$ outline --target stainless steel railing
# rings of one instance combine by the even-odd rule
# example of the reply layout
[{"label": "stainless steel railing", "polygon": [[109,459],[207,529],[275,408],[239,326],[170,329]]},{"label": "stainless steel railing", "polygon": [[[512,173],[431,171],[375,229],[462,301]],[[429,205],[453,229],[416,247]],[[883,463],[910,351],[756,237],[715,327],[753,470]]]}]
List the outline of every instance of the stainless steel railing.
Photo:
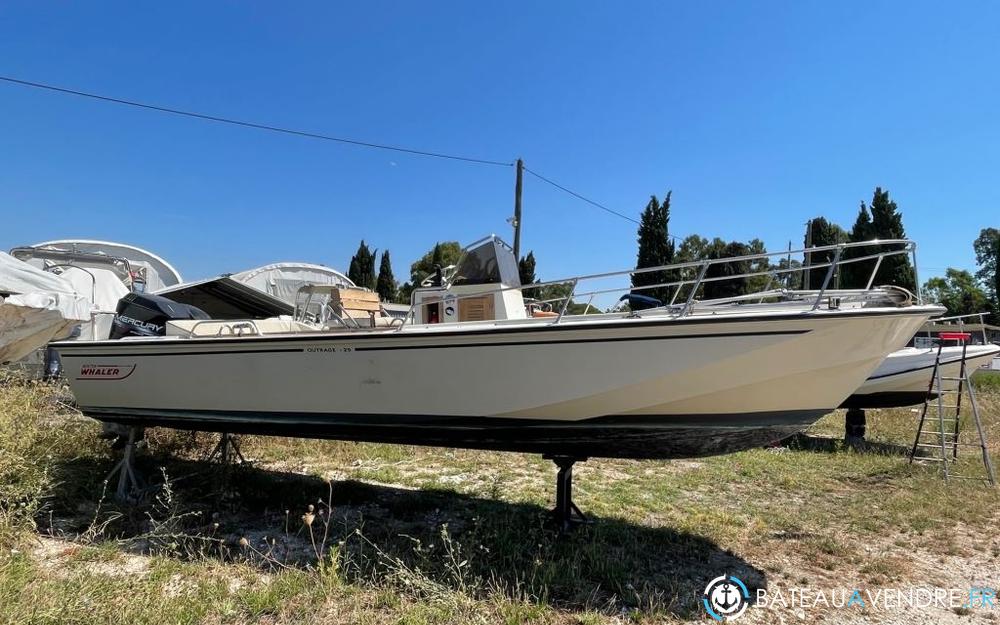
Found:
[{"label": "stainless steel railing", "polygon": [[[576,297],[587,298],[588,310],[596,296],[617,292],[632,292],[655,289],[673,289],[673,294],[669,302],[658,307],[668,310],[674,316],[681,317],[689,314],[696,303],[717,305],[728,302],[737,303],[750,299],[765,299],[798,294],[800,303],[807,296],[812,298],[812,310],[817,310],[833,290],[840,296],[849,295],[862,296],[873,289],[874,281],[886,257],[904,255],[911,258],[917,302],[922,303],[916,259],[916,242],[904,239],[892,239],[838,244],[775,252],[769,252],[714,259],[706,259],[653,267],[590,274],[526,285],[494,288],[463,295],[452,294],[449,299],[454,301],[510,291],[536,291],[544,288],[569,285],[568,294],[542,301],[561,302],[559,313],[550,323],[559,324],[567,314],[568,307]],[[756,277],[768,277],[767,286],[757,292],[699,302],[696,298],[705,285],[723,281],[746,280]],[[687,271],[696,273],[692,279],[681,278],[648,285],[596,289],[578,292],[579,283],[661,272],[677,275]],[[847,264],[875,261],[864,288],[860,289],[830,289],[838,270]],[[819,290],[788,289],[774,290],[770,288],[777,276],[810,271],[827,268]],[[743,263],[767,261],[773,258],[785,259],[799,254],[806,260],[800,267],[773,267],[768,261],[766,269],[709,275],[713,267],[741,267]],[[410,308],[400,329],[415,318],[417,292],[446,292],[451,285],[447,283],[442,286],[416,289],[411,294]],[[884,250],[844,259],[845,250],[866,248],[888,248]],[[682,305],[676,303],[685,288],[689,289]],[[832,258],[814,262],[817,254],[825,255],[831,254]]]}]

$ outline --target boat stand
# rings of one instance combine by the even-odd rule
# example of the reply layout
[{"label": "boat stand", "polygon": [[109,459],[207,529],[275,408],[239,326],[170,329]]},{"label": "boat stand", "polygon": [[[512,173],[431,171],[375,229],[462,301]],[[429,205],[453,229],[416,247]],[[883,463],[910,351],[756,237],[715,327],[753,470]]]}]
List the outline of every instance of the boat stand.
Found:
[{"label": "boat stand", "polygon": [[586,461],[588,458],[554,455],[545,455],[543,458],[552,460],[558,468],[556,488],[556,504],[552,512],[556,524],[562,532],[567,532],[582,524],[588,524],[592,522],[582,512],[572,500],[572,473],[573,465],[578,461]]},{"label": "boat stand", "polygon": [[219,442],[208,457],[206,461],[211,462],[217,460],[220,464],[227,465],[239,463],[246,464],[247,460],[243,456],[236,437],[229,433],[222,433]]},{"label": "boat stand", "polygon": [[866,414],[864,409],[856,408],[851,408],[847,410],[845,418],[845,443],[852,446],[858,446],[865,444],[866,428]]},{"label": "boat stand", "polygon": [[134,466],[137,448],[143,438],[143,428],[136,426],[129,426],[122,458],[113,468],[105,478],[105,483],[110,483],[117,473],[118,481],[116,491],[116,500],[123,502],[133,502],[139,499],[145,487]]}]

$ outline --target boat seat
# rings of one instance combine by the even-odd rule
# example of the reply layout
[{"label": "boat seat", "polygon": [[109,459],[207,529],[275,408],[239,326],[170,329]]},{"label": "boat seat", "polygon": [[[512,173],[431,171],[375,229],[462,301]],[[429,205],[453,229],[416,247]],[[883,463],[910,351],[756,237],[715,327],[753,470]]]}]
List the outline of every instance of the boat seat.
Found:
[{"label": "boat seat", "polygon": [[284,316],[275,318],[252,320],[182,320],[166,321],[166,335],[171,336],[198,337],[221,336],[249,336],[257,334],[297,333],[302,332],[316,332],[317,328]]}]

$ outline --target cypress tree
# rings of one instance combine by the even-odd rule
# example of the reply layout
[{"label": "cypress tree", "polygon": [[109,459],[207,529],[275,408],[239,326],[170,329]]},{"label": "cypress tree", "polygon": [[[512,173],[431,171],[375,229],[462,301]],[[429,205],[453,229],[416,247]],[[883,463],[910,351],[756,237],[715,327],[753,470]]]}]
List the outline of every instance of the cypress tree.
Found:
[{"label": "cypress tree", "polygon": [[[838,225],[828,221],[823,217],[817,217],[809,221],[805,238],[805,247],[822,247],[845,242],[848,234]],[[813,291],[821,288],[830,267],[826,266],[806,271],[806,286]],[[805,265],[815,265],[831,262],[835,254],[834,250],[827,250],[818,252],[808,252],[804,254],[806,260]],[[828,288],[834,288],[836,276],[828,283]]]},{"label": "cypress tree", "polygon": [[[884,191],[878,186],[874,192],[872,201],[869,208],[871,215],[871,226],[873,234],[880,240],[897,239],[906,239],[901,215],[895,202],[890,200],[888,191]],[[914,271],[908,256],[903,254],[884,257],[873,284],[878,285],[893,285],[902,287],[912,291],[916,290]],[[879,246],[882,251],[890,249],[884,246]]]},{"label": "cypress tree", "polygon": [[374,265],[375,261],[375,255],[362,240],[356,253],[351,260],[349,268],[348,276],[357,286],[370,289],[375,291],[376,285],[376,277]]},{"label": "cypress tree", "polygon": [[382,253],[378,275],[376,283],[376,291],[383,302],[391,302],[395,301],[397,294],[397,284],[393,274],[389,252],[387,249]]},{"label": "cypress tree", "polygon": [[[661,204],[655,196],[651,196],[642,214],[638,231],[638,249],[636,269],[666,265],[674,263],[675,247],[669,235],[669,215],[671,194],[669,190]],[[655,271],[632,275],[631,283],[634,288],[669,282],[675,279],[670,271]],[[664,304],[669,302],[671,295],[671,287],[633,289],[634,294],[655,298]]]},{"label": "cypress tree", "polygon": [[[846,263],[841,266],[841,273],[840,288],[855,289],[864,288],[867,284],[877,259],[870,260]],[[848,236],[848,242],[853,243],[868,241],[876,238],[870,213],[863,201],[860,206],[858,216]],[[846,260],[856,258],[860,258],[875,253],[878,248],[866,246],[845,249],[842,258]]]},{"label": "cypress tree", "polygon": [[529,251],[528,255],[518,260],[518,270],[520,282],[522,286],[530,285],[536,281],[536,261],[532,251]]}]

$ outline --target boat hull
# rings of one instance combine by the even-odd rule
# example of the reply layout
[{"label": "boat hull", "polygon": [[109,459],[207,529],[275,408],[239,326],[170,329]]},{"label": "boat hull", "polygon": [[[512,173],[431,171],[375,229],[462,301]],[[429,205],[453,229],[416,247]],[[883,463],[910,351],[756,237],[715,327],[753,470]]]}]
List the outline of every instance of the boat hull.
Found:
[{"label": "boat hull", "polygon": [[936,308],[915,308],[866,312],[830,311],[750,317],[616,320],[583,323],[491,324],[460,329],[427,327],[393,333],[298,335],[196,339],[160,339],[56,345],[83,413],[104,421],[148,426],[536,452],[592,457],[667,458],[720,454],[759,446],[800,431],[840,404],[882,361],[886,354],[904,344]]},{"label": "boat hull", "polygon": [[[933,398],[937,395],[929,392],[931,379],[937,351],[937,347],[923,348],[908,347],[890,354],[886,359],[855,393],[845,401],[842,407],[866,409],[900,407],[922,404],[928,397]],[[968,345],[966,363],[970,373],[982,366],[990,363],[1000,352],[1000,345]],[[962,346],[945,346],[942,351],[942,377],[956,377],[960,374]],[[945,389],[955,388],[955,382],[945,382]]]}]

